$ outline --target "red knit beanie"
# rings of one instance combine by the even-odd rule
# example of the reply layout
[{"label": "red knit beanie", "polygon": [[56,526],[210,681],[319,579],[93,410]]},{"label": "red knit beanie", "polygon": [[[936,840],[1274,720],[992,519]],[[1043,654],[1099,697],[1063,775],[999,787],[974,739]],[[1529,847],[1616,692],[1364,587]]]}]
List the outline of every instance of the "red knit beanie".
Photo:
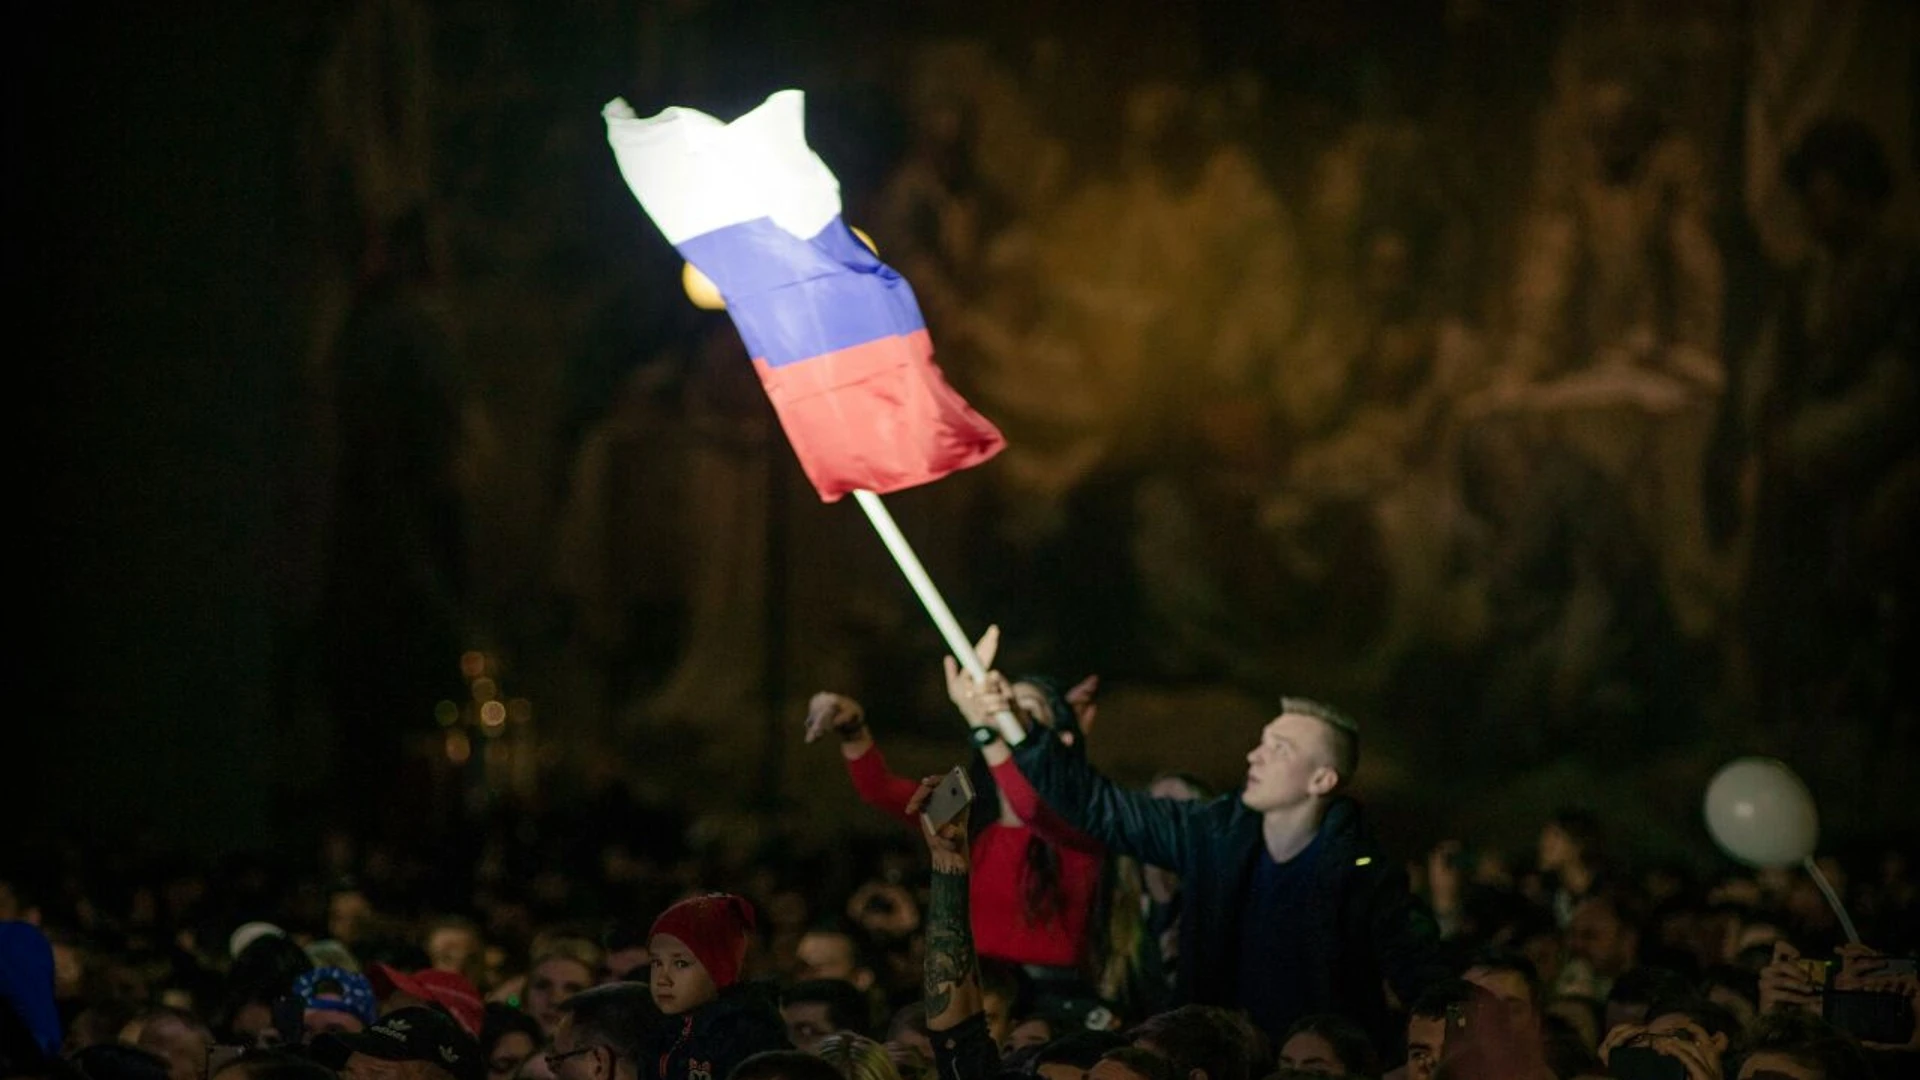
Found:
[{"label": "red knit beanie", "polygon": [[755,925],[754,909],[746,899],[732,894],[714,893],[682,900],[669,907],[653,922],[648,938],[665,933],[682,941],[706,969],[717,989],[724,989],[737,981],[747,952],[749,935]]}]

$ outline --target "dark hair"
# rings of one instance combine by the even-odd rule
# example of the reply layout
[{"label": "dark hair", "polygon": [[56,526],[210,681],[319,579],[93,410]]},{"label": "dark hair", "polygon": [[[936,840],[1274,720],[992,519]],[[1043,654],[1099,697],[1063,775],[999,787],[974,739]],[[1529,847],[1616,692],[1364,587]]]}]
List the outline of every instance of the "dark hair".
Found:
[{"label": "dark hair", "polygon": [[1796,192],[1805,195],[1814,176],[1823,173],[1830,175],[1849,193],[1862,197],[1875,207],[1883,205],[1892,194],[1893,176],[1889,159],[1879,136],[1865,123],[1848,117],[1827,117],[1809,128],[1786,158],[1783,168],[1784,178]]},{"label": "dark hair", "polygon": [[1197,1068],[1210,1080],[1249,1080],[1252,1052],[1244,1023],[1235,1012],[1218,1006],[1189,1004],[1150,1017],[1134,1028],[1128,1036],[1137,1047],[1144,1043],[1170,1061],[1176,1074],[1184,1078]]},{"label": "dark hair", "polygon": [[1280,1040],[1282,1052],[1286,1042],[1298,1035],[1307,1034],[1319,1037],[1331,1047],[1347,1075],[1376,1076],[1381,1072],[1378,1056],[1368,1033],[1355,1022],[1342,1015],[1329,1013],[1304,1016],[1292,1025]]},{"label": "dark hair", "polygon": [[1452,978],[1429,984],[1410,1005],[1410,1017],[1446,1020],[1450,1014],[1462,1009],[1472,1001],[1476,987],[1464,979]]},{"label": "dark hair", "polygon": [[1691,986],[1685,977],[1669,969],[1643,965],[1622,973],[1614,982],[1605,1000],[1609,1005],[1640,1004],[1650,1005],[1658,1001],[1683,1000],[1691,997]]},{"label": "dark hair", "polygon": [[870,999],[851,983],[841,979],[811,979],[797,982],[779,994],[781,1008],[804,1003],[826,1004],[830,1023],[834,1030],[846,1030],[869,1036],[872,1025],[872,1008]]},{"label": "dark hair", "polygon": [[1730,1010],[1701,996],[1687,995],[1678,997],[1655,999],[1648,1008],[1644,1019],[1649,1023],[1664,1015],[1682,1015],[1699,1026],[1710,1035],[1722,1035],[1730,1046],[1739,1040],[1742,1034],[1741,1024]]},{"label": "dark hair", "polygon": [[78,1052],[70,1059],[73,1065],[90,1080],[167,1080],[169,1073],[168,1062],[160,1056],[134,1046],[118,1043],[101,1043]]},{"label": "dark hair", "polygon": [[879,965],[875,959],[879,952],[870,934],[860,925],[844,917],[835,916],[820,920],[806,927],[802,934],[819,934],[844,937],[848,941],[855,970],[864,969],[878,973]]},{"label": "dark hair", "polygon": [[1579,850],[1581,861],[1589,866],[1599,865],[1604,859],[1604,831],[1598,816],[1584,807],[1565,806],[1558,809],[1550,816],[1548,824],[1566,834]]},{"label": "dark hair", "polygon": [[1755,972],[1729,964],[1713,965],[1702,973],[1699,983],[1700,992],[1704,996],[1716,989],[1724,988],[1739,996],[1747,1003],[1757,1008],[1758,1002],[1758,978]]},{"label": "dark hair", "polygon": [[1069,1064],[1083,1071],[1089,1069],[1108,1052],[1129,1045],[1127,1037],[1118,1032],[1083,1029],[1061,1033],[1041,1046],[1031,1062],[1035,1069],[1046,1064]]},{"label": "dark hair", "polygon": [[600,944],[607,953],[617,952],[635,948],[647,948],[649,943],[647,927],[623,920],[618,920],[611,923],[605,928],[601,936]]},{"label": "dark hair", "polygon": [[1470,957],[1466,966],[1468,970],[1483,969],[1494,972],[1509,972],[1519,975],[1526,986],[1530,1004],[1540,1006],[1542,998],[1542,985],[1536,966],[1523,954],[1513,950],[1494,947],[1489,947],[1476,952]]},{"label": "dark hair", "polygon": [[490,1002],[485,1005],[479,1039],[479,1044],[482,1054],[489,1057],[502,1038],[515,1032],[527,1035],[537,1047],[546,1041],[546,1035],[535,1018],[518,1008],[501,1002]]},{"label": "dark hair", "polygon": [[637,1060],[641,1046],[660,1017],[647,986],[630,982],[615,982],[591,988],[565,999],[556,1007],[564,1014],[570,1016],[582,1042],[596,1039],[605,1043],[622,1059]]},{"label": "dark hair", "polygon": [[271,1048],[249,1048],[207,1077],[207,1080],[230,1069],[242,1069],[248,1080],[337,1080],[339,1073],[295,1048]]},{"label": "dark hair", "polygon": [[1172,1061],[1163,1055],[1132,1046],[1124,1046],[1107,1051],[1099,1060],[1113,1061],[1127,1068],[1148,1080],[1185,1080],[1176,1070]]},{"label": "dark hair", "polygon": [[900,1035],[910,1031],[931,1037],[931,1032],[928,1026],[924,1001],[916,1001],[903,1006],[896,1010],[890,1018],[887,1026],[886,1035],[889,1041],[897,1039]]},{"label": "dark hair", "polygon": [[1763,1051],[1784,1054],[1803,1066],[1819,1069],[1823,1080],[1872,1080],[1874,1074],[1866,1055],[1857,1042],[1821,1018],[1798,1010],[1764,1015],[1748,1035],[1742,1061]]},{"label": "dark hair", "polygon": [[838,1069],[821,1057],[798,1050],[771,1050],[753,1054],[741,1061],[724,1080],[845,1080]]},{"label": "dark hair", "polygon": [[1584,1036],[1562,1017],[1549,1013],[1543,1015],[1541,1023],[1543,1048],[1548,1066],[1555,1076],[1568,1078],[1604,1072],[1604,1066],[1600,1061],[1594,1048],[1585,1043]]}]

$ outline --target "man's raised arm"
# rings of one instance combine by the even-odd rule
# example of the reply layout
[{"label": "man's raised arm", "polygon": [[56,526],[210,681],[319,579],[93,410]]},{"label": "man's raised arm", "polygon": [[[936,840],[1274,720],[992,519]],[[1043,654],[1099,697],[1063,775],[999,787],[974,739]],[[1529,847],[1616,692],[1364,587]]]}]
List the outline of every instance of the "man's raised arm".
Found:
[{"label": "man's raised arm", "polygon": [[[1007,747],[996,715],[1014,708],[1009,683],[999,672],[990,670],[986,681],[977,683],[949,656],[945,660],[949,696],[969,724],[989,766],[1012,760],[1050,809],[1068,825],[1114,851],[1133,856],[1149,864],[1176,869],[1184,866],[1189,844],[1188,818],[1196,809],[1194,804],[1157,798],[1119,786],[1097,772],[1085,760],[1083,745],[1066,745],[1055,732],[1023,720],[1028,732],[1017,747]],[[994,627],[982,638],[976,650],[983,664],[990,667],[998,645],[998,628]]]}]

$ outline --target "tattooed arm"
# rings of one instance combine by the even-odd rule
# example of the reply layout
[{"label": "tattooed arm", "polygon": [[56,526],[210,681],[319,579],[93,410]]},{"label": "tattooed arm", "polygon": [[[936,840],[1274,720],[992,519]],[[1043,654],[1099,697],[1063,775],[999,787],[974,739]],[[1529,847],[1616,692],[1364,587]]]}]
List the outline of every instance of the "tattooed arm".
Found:
[{"label": "tattooed arm", "polygon": [[969,893],[970,853],[965,814],[937,829],[920,812],[943,778],[936,776],[925,779],[906,809],[918,817],[929,848],[932,870],[930,901],[925,918],[925,962],[923,986],[928,1027],[935,1033],[946,1031],[983,1012],[979,973],[970,926]]}]

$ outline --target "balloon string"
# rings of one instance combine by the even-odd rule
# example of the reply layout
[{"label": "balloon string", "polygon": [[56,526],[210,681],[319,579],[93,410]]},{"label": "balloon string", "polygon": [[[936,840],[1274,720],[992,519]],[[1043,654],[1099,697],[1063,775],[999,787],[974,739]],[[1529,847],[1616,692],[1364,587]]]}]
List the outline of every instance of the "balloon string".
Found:
[{"label": "balloon string", "polygon": [[1856,945],[1861,945],[1861,939],[1847,911],[1829,881],[1819,868],[1810,854],[1803,861],[1803,866],[1825,897],[1831,908],[1837,916],[1850,943]]}]

